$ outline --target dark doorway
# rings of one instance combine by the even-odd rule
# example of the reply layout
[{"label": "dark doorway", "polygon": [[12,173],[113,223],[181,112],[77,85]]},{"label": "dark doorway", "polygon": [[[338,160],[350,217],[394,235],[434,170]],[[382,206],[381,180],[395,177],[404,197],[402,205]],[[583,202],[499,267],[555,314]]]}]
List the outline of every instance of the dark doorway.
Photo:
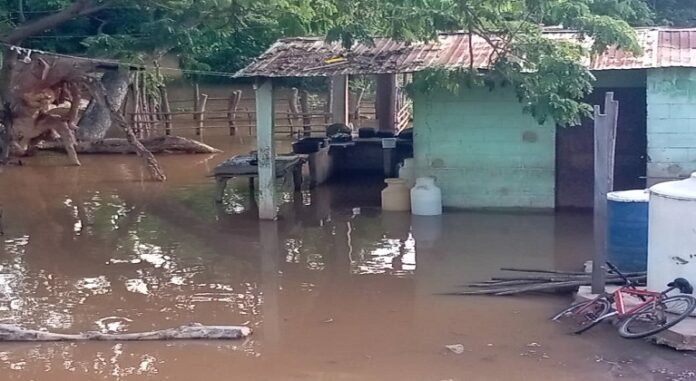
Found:
[{"label": "dark doorway", "polygon": [[[642,87],[633,88],[597,88],[585,101],[592,105],[603,105],[606,91],[613,91],[619,104],[615,166],[615,190],[641,189],[645,187],[647,137],[646,132],[646,89]],[[556,138],[556,208],[591,208],[593,204],[594,161],[593,156],[593,121],[586,118],[581,126],[562,128],[558,128]]]}]

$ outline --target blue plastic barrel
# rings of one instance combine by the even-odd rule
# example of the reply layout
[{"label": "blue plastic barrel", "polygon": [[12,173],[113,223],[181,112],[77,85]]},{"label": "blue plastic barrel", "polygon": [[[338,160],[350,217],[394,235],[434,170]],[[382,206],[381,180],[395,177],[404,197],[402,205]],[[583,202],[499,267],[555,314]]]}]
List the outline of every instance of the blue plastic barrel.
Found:
[{"label": "blue plastic barrel", "polygon": [[618,267],[621,271],[632,272],[647,271],[648,223],[648,208],[649,194],[647,190],[630,190],[626,191],[611,192],[607,195],[608,203],[608,238],[608,260]]}]

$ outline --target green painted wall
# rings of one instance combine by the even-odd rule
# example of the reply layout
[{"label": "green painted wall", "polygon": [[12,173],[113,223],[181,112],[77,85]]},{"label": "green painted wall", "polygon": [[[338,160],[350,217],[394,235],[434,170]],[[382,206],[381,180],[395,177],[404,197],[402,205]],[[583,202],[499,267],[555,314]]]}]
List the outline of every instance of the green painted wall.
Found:
[{"label": "green painted wall", "polygon": [[529,115],[523,114],[521,106],[512,91],[498,90],[492,92],[486,89],[464,89],[461,96],[448,96],[445,91],[431,94],[419,94],[414,97],[414,153],[418,176],[434,176],[443,193],[443,205],[451,207],[476,208],[503,208],[508,207],[531,208],[553,208],[555,201],[555,130],[552,124],[541,126]]},{"label": "green painted wall", "polygon": [[688,175],[696,170],[696,70],[687,68],[666,68],[650,70],[647,76],[647,130],[648,162],[647,167],[648,185],[670,179]]}]

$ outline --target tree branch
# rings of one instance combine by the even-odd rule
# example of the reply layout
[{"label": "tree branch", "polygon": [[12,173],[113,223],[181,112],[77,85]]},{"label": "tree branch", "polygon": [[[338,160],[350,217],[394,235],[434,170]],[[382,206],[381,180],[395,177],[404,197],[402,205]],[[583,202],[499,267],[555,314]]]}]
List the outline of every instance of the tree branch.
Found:
[{"label": "tree branch", "polygon": [[100,4],[93,3],[92,0],[75,0],[71,5],[58,12],[45,17],[40,18],[19,26],[10,32],[4,39],[5,42],[11,44],[17,44],[21,42],[25,39],[43,31],[54,28],[80,16],[85,16],[102,10],[112,4],[114,0],[107,0]]}]

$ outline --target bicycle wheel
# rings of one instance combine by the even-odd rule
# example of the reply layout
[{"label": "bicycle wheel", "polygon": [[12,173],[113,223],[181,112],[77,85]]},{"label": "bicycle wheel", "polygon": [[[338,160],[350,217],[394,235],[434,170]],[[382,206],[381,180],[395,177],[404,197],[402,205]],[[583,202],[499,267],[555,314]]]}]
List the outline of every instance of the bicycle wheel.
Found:
[{"label": "bicycle wheel", "polygon": [[577,303],[561,311],[551,319],[560,322],[567,326],[572,333],[580,334],[588,330],[601,322],[603,318],[611,309],[611,303],[605,298],[598,298],[598,299]]},{"label": "bicycle wheel", "polygon": [[655,305],[651,304],[646,305],[637,310],[621,323],[618,330],[620,335],[625,338],[632,339],[644,338],[653,335],[669,328],[675,325],[690,315],[696,308],[696,298],[686,295],[676,295],[662,300]]}]

